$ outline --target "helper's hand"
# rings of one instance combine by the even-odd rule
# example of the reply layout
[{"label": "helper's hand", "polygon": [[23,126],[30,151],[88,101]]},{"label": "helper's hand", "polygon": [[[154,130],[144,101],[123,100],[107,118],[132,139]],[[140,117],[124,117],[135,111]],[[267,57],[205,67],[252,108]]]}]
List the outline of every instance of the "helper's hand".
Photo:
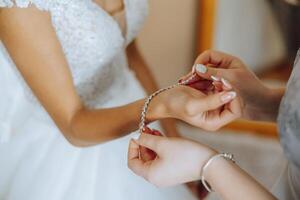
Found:
[{"label": "helper's hand", "polygon": [[[273,120],[269,118],[274,118],[274,112],[277,112],[278,106],[278,102],[274,102],[274,96],[276,92],[266,87],[256,76],[252,71],[250,71],[242,61],[236,57],[217,51],[209,50],[201,54],[197,59],[193,71],[199,76],[195,82],[200,81],[202,83],[203,79],[208,80],[214,80],[214,82],[219,82],[226,86],[231,87],[237,91],[239,97],[241,97],[243,108],[242,113],[242,117],[247,119],[256,120]],[[183,80],[187,79],[191,74],[191,73],[184,77],[183,76]]]},{"label": "helper's hand", "polygon": [[[161,187],[174,185],[188,182],[198,180],[200,179],[201,170],[204,164],[213,155],[217,153],[215,151],[201,144],[189,140],[178,138],[169,138],[161,136],[157,136],[148,134],[142,134],[138,140],[131,140],[130,142],[128,154],[128,165],[131,170],[138,175],[143,177],[154,185]],[[158,155],[155,159],[144,161],[139,157],[140,146],[143,146],[153,151]]]},{"label": "helper's hand", "polygon": [[[151,109],[160,109],[164,116],[164,118],[174,118],[182,120],[194,126],[210,131],[214,131],[220,128],[230,122],[240,117],[241,114],[240,111],[241,110],[239,101],[236,98],[236,93],[233,91],[227,91],[217,92],[206,94],[190,87],[184,86],[179,86],[170,90],[163,92],[153,99],[153,102],[150,103],[149,111],[151,112]],[[156,106],[151,107],[151,104]]]},{"label": "helper's hand", "polygon": [[[129,147],[128,158],[128,165],[131,170],[138,175],[143,177],[151,183],[159,187],[170,186],[201,179],[201,172],[205,164],[207,166],[202,174],[215,192],[223,199],[237,200],[244,199],[252,200],[254,196],[256,199],[273,200],[277,199],[275,197],[243,170],[236,165],[224,159],[216,159],[207,165],[208,161],[218,153],[204,145],[188,140],[143,134],[142,134],[137,141],[131,140]],[[156,152],[158,156],[154,159],[146,162],[139,158],[139,145],[144,146]]]}]

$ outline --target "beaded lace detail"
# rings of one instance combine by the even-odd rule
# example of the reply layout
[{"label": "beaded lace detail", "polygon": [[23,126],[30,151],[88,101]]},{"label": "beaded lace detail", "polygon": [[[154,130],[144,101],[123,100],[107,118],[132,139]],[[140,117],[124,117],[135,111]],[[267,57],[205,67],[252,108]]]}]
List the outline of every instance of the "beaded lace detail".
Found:
[{"label": "beaded lace detail", "polygon": [[48,0],[50,1],[44,0],[1,0],[0,3],[0,7],[11,7],[16,6],[21,8],[25,8],[31,6],[29,5],[34,5],[40,9],[43,10],[49,10],[49,8],[55,6],[55,4],[63,3],[67,3],[72,0],[62,0],[64,1],[56,0]]},{"label": "beaded lace detail", "polygon": [[[56,32],[70,67],[75,85],[78,93],[86,104],[92,106],[108,99],[108,95],[112,93],[111,90],[121,89],[120,85],[123,85],[127,67],[127,63],[124,54],[124,50],[127,44],[133,40],[144,21],[147,14],[147,0],[125,0],[125,6],[127,25],[127,36],[124,38],[117,22],[107,13],[95,3],[91,0],[0,0],[0,7],[9,7],[16,6],[24,8],[33,5],[39,9],[50,13],[53,26]],[[6,57],[10,56],[2,52]]]}]

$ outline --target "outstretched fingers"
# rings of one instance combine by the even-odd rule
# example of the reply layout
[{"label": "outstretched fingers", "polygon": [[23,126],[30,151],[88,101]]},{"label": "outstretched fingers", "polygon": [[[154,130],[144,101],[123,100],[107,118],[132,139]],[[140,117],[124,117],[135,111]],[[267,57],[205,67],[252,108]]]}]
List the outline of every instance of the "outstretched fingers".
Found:
[{"label": "outstretched fingers", "polygon": [[229,68],[232,62],[235,58],[235,57],[225,53],[217,51],[212,50],[209,50],[205,51],[199,55],[195,62],[196,64],[213,65],[219,68],[225,68],[225,69]]},{"label": "outstretched fingers", "polygon": [[193,67],[195,68],[195,73],[200,77],[203,79],[214,81],[219,82],[217,81],[222,81],[222,77],[226,76],[226,69],[211,67],[201,64],[197,64]]}]

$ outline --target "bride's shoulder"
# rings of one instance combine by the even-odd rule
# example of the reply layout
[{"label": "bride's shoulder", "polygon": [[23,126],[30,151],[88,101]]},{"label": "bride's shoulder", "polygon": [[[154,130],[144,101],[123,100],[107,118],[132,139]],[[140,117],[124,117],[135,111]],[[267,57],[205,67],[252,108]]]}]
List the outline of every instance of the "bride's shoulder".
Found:
[{"label": "bride's shoulder", "polygon": [[26,8],[31,6],[35,6],[41,10],[48,10],[52,7],[56,5],[68,3],[72,0],[0,0],[0,8],[8,8],[15,7]]}]

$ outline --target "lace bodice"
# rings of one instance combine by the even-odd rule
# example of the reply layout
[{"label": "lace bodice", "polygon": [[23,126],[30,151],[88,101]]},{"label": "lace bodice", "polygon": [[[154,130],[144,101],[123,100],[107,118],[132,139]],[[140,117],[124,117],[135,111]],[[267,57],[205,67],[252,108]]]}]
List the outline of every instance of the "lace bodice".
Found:
[{"label": "lace bodice", "polygon": [[[127,69],[127,64],[124,52],[125,47],[133,40],[144,21],[147,11],[147,0],[124,0],[127,25],[126,36],[123,36],[120,28],[117,22],[97,4],[91,0],[0,0],[0,7],[10,7],[14,6],[23,7],[27,7],[33,5],[42,10],[49,12],[51,15],[52,22],[70,67],[76,88],[79,94],[85,103],[91,106],[106,99],[107,93],[122,84],[122,77]],[[5,52],[5,48],[1,49],[9,61],[9,55]]]},{"label": "lace bodice", "polygon": [[[147,0],[124,0],[126,21],[126,34],[124,37],[118,23],[106,12],[99,5],[90,0],[0,0],[0,7],[10,7],[15,6],[25,8],[32,5],[45,12],[49,12],[55,30],[69,65],[77,92],[86,106],[95,108],[106,107],[113,107],[126,104],[144,96],[143,91],[136,79],[128,68],[128,64],[126,58],[125,48],[136,36],[144,21],[147,14]],[[49,116],[39,103],[23,79],[2,43],[0,43],[0,89],[1,93],[0,104],[0,141],[8,141],[14,133],[20,132],[24,123],[34,117],[40,122],[53,123]]]}]

